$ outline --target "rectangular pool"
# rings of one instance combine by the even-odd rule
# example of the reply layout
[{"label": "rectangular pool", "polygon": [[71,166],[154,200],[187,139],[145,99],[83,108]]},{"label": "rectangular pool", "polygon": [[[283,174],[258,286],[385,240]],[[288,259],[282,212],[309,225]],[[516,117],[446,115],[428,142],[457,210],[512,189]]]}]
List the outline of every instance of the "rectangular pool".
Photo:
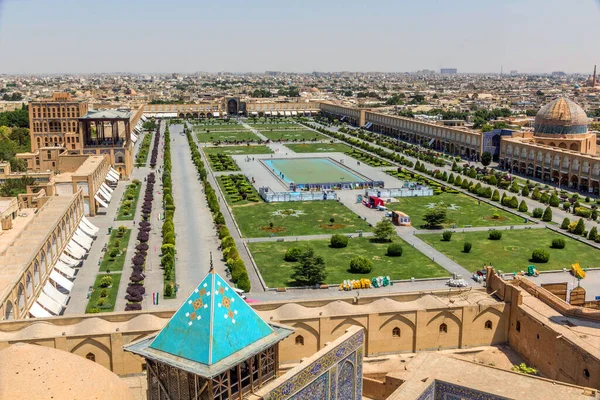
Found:
[{"label": "rectangular pool", "polygon": [[319,184],[332,183],[340,184],[347,183],[353,183],[370,182],[371,180],[361,175],[352,172],[328,158],[294,158],[290,159],[273,159],[263,160],[264,163],[274,174],[287,183],[294,182],[295,185]]}]

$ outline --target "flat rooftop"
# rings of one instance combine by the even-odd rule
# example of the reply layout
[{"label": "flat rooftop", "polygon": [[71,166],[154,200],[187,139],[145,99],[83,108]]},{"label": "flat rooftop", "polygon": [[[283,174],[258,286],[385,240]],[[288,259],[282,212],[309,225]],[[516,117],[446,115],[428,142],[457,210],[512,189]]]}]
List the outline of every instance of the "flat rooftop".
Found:
[{"label": "flat rooftop", "polygon": [[[6,249],[10,246],[32,220],[35,215],[36,209],[23,209],[19,211],[17,216],[12,223],[12,228],[8,230],[4,230],[0,231],[0,255],[2,255]],[[0,200],[0,213],[3,208]],[[0,263],[1,262],[5,261],[0,259]]]},{"label": "flat rooftop", "polygon": [[573,400],[589,400],[598,398],[596,390],[545,379],[461,360],[435,353],[419,353],[419,354],[408,363],[399,365],[397,370],[387,375],[405,381],[388,399],[393,400],[419,399],[426,390],[433,390],[436,398],[444,398],[445,394],[453,395],[457,398],[487,398],[545,400],[550,399]]},{"label": "flat rooftop", "polygon": [[79,167],[73,174],[77,176],[86,176],[94,172],[103,161],[105,157],[104,155],[90,155]]},{"label": "flat rooftop", "polygon": [[14,228],[6,232],[10,236],[0,235],[0,244],[3,248],[0,254],[0,299],[4,299],[12,289],[18,281],[24,270],[29,264],[50,234],[53,227],[57,225],[75,199],[77,195],[69,196],[52,196],[35,215],[34,210],[23,210],[31,220],[23,222],[24,226],[19,231],[11,232]]}]

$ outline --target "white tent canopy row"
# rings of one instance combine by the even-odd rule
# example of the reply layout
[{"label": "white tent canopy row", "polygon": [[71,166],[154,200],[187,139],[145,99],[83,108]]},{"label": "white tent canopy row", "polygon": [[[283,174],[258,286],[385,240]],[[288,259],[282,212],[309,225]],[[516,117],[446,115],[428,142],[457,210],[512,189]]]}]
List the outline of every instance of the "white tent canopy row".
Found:
[{"label": "white tent canopy row", "polygon": [[146,122],[147,120],[148,119],[144,116],[146,115],[142,115],[140,119],[142,120],[140,121]]},{"label": "white tent canopy row", "polygon": [[34,302],[31,307],[29,311],[29,312],[34,318],[38,318],[51,317],[52,315],[46,310],[36,302]]},{"label": "white tent canopy row", "polygon": [[106,204],[106,202],[98,196],[98,194],[97,193],[94,197],[102,207],[107,208],[108,208],[108,204]]},{"label": "white tent canopy row", "polygon": [[64,305],[65,307],[67,303],[70,296],[67,294],[62,293],[49,281],[48,280],[43,288],[43,292],[45,293],[54,300],[58,303]]},{"label": "white tent canopy row", "polygon": [[65,306],[57,302],[53,299],[51,298],[43,292],[41,292],[37,300],[37,302],[50,312],[55,315],[60,315]]},{"label": "white tent canopy row", "polygon": [[131,141],[135,144],[137,142],[138,138],[135,134],[131,133],[130,137]]},{"label": "white tent canopy row", "polygon": [[59,259],[56,264],[54,266],[55,269],[64,275],[68,278],[74,278],[75,276],[75,270],[70,267],[61,261]]},{"label": "white tent canopy row", "polygon": [[73,282],[69,280],[55,270],[52,270],[50,274],[50,279],[62,287],[69,292],[72,291],[73,286]]},{"label": "white tent canopy row", "polygon": [[81,223],[88,227],[90,230],[94,232],[94,234],[98,232],[99,230],[99,228],[94,225],[84,216],[83,216],[80,222]]}]

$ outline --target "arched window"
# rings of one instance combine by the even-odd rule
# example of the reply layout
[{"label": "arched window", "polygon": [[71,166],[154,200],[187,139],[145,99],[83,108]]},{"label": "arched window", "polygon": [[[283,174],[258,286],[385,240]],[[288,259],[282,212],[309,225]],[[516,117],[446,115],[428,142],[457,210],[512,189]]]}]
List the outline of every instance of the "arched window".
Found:
[{"label": "arched window", "polygon": [[40,279],[39,264],[37,260],[35,260],[34,263],[34,284],[37,288],[37,286],[39,283]]},{"label": "arched window", "polygon": [[5,320],[10,320],[14,319],[13,310],[13,304],[9,301],[7,301],[5,308]]},{"label": "arched window", "polygon": [[489,320],[488,319],[485,323],[485,329],[490,330],[492,329],[493,325],[491,321]]},{"label": "arched window", "polygon": [[303,346],[304,344],[304,340],[303,336],[299,335],[295,337],[295,344],[298,346]]},{"label": "arched window", "polygon": [[32,277],[30,273],[27,273],[26,278],[26,290],[27,298],[29,298],[32,296],[33,292],[33,290]]},{"label": "arched window", "polygon": [[401,336],[401,332],[400,328],[396,327],[394,327],[392,331],[392,336],[395,337],[399,337]]},{"label": "arched window", "polygon": [[25,305],[25,291],[24,287],[22,283],[19,283],[17,291],[17,303],[19,310],[23,310],[22,309]]},{"label": "arched window", "polygon": [[92,352],[86,354],[86,359],[91,360],[89,361],[95,362],[96,360],[95,361],[95,356]]},{"label": "arched window", "polygon": [[448,329],[447,331],[447,325],[444,323],[442,323],[439,327],[439,332],[442,333],[447,333]]},{"label": "arched window", "polygon": [[519,332],[520,332],[521,328],[521,324],[520,321],[517,321],[516,324],[516,331]]}]

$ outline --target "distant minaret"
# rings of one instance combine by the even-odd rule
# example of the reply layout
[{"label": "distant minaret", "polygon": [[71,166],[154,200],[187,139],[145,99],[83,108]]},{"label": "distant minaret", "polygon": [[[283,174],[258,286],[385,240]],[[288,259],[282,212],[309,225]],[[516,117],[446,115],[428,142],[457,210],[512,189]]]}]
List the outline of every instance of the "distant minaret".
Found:
[{"label": "distant minaret", "polygon": [[594,67],[593,79],[592,83],[592,87],[595,87],[596,85],[596,64]]}]

